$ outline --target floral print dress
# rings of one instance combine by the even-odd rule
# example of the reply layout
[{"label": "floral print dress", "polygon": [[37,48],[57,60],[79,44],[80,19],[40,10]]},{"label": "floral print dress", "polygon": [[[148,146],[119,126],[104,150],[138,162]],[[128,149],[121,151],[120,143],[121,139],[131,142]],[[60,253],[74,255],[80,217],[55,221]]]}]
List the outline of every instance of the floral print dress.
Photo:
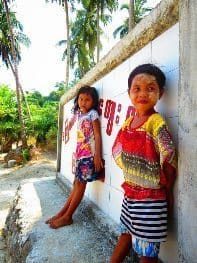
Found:
[{"label": "floral print dress", "polygon": [[96,110],[93,109],[88,112],[84,114],[80,113],[78,114],[77,135],[76,159],[76,177],[77,177],[79,181],[86,182],[90,182],[98,179],[99,175],[99,174],[94,171],[94,160],[95,146],[95,142],[93,128],[92,122],[97,119],[99,118],[99,116]]}]

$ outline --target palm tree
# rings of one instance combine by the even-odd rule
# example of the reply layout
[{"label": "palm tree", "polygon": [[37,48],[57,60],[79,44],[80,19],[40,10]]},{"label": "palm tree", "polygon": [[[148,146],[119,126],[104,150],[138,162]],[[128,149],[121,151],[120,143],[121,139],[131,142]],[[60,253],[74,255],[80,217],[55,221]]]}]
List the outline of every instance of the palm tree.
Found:
[{"label": "palm tree", "polygon": [[6,65],[8,67],[10,66],[14,75],[16,84],[16,90],[18,109],[19,118],[21,129],[22,148],[27,148],[26,134],[23,115],[22,111],[20,90],[22,90],[22,88],[19,81],[18,72],[18,63],[20,60],[20,48],[19,44],[20,40],[25,39],[29,39],[24,37],[25,35],[20,32],[22,34],[14,35],[13,32],[13,28],[17,28],[21,29],[21,24],[17,21],[15,16],[14,13],[10,12],[8,6],[7,0],[3,0],[3,4],[1,1],[0,9],[2,18],[1,23],[1,41],[0,54],[2,58],[2,60]]},{"label": "palm tree", "polygon": [[147,3],[147,0],[130,0],[130,3],[121,5],[120,10],[126,9],[127,11],[128,9],[128,17],[123,23],[123,24],[118,27],[113,33],[114,39],[118,34],[120,38],[122,38],[126,35],[127,35],[129,31],[131,31],[135,24],[139,23],[144,16],[149,12],[153,9],[152,8],[146,7],[143,6]]},{"label": "palm tree", "polygon": [[[87,10],[87,9],[77,10],[75,21],[70,25],[71,32],[70,37],[71,48],[70,59],[70,64],[71,68],[75,68],[75,77],[78,79],[82,77],[94,64],[95,66],[94,57],[94,53],[96,46],[96,16]],[[67,40],[60,40],[57,45],[60,46],[66,45]],[[64,60],[67,55],[67,50],[66,48],[63,54],[62,60]]]},{"label": "palm tree", "polygon": [[[64,7],[65,12],[66,24],[66,36],[67,42],[66,40],[67,50],[67,55],[66,66],[65,83],[65,88],[67,87],[69,82],[69,78],[70,58],[70,30],[69,15],[68,0],[54,0],[48,1],[50,0],[44,0],[47,2],[56,2],[60,5]],[[69,2],[72,4],[74,2],[70,0]]]},{"label": "palm tree", "polygon": [[135,25],[134,12],[134,8],[135,0],[130,0],[129,3],[130,3],[129,6],[129,32],[133,29]]},{"label": "palm tree", "polygon": [[97,0],[93,1],[90,1],[89,5],[91,10],[96,13],[97,21],[97,58],[97,62],[99,61],[100,57],[100,48],[101,44],[100,37],[102,31],[101,30],[100,25],[100,21],[105,25],[103,26],[107,25],[107,23],[111,21],[111,16],[104,13],[106,11],[110,12],[111,14],[118,6],[118,1],[116,0]]},{"label": "palm tree", "polygon": [[[1,1],[0,6],[0,12],[1,24],[0,45],[0,56],[3,62],[6,66],[8,68],[10,68],[15,77],[15,73],[13,65],[13,59],[11,51],[11,47],[9,39],[9,32],[7,20],[6,15],[3,8],[3,4]],[[14,13],[13,12],[9,12],[10,19],[15,29],[15,39],[16,37],[15,45],[17,60],[18,61],[22,60],[21,59],[20,52],[20,47],[19,43],[23,44],[24,46],[29,47],[30,43],[30,41],[28,37],[24,34],[23,33],[23,28],[22,24],[18,21],[17,20]],[[19,84],[20,91],[23,97],[28,111],[29,117],[31,120],[31,114],[30,112],[28,103],[22,87],[20,83]]]},{"label": "palm tree", "polygon": [[[11,51],[11,44],[7,19],[5,8],[2,1],[0,3],[0,54],[2,60],[7,67],[8,69],[13,60],[13,59]],[[23,32],[23,25],[17,20],[14,12],[9,11],[9,15],[12,28],[14,28],[15,34],[14,39],[15,37],[14,42],[16,52],[16,56],[18,63],[21,59],[21,51],[20,44],[22,44],[27,47],[29,47],[30,43],[31,43],[29,39]]]},{"label": "palm tree", "polygon": [[[111,12],[116,8],[118,1],[114,0],[102,1],[98,0],[94,1],[89,1],[83,0],[81,1],[77,0],[82,6],[82,10],[77,10],[75,20],[74,22],[70,22],[70,39],[69,37],[70,45],[70,65],[72,69],[76,67],[75,74],[75,78],[81,78],[91,67],[95,65],[94,53],[97,47],[97,62],[99,59],[99,51],[101,46],[100,37],[102,31],[99,25],[99,20],[101,20],[104,25],[111,21],[111,16],[103,13],[106,8],[106,3],[109,11]],[[67,45],[68,40],[62,40],[57,43],[58,46]],[[63,54],[62,61],[68,56],[68,48],[66,48]],[[100,7],[99,13],[97,7]]]}]

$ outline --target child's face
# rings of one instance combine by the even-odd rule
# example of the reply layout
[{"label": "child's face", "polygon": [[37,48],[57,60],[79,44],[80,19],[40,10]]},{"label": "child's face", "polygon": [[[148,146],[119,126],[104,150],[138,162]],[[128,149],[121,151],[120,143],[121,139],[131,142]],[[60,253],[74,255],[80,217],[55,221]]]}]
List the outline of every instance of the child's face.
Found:
[{"label": "child's face", "polygon": [[78,103],[80,110],[82,113],[86,113],[91,109],[93,105],[93,101],[92,97],[89,94],[83,93],[79,95],[78,99]]},{"label": "child's face", "polygon": [[140,74],[136,75],[132,81],[131,86],[129,92],[129,96],[133,105],[134,105],[139,116],[145,115],[149,113],[150,111],[154,109],[154,107],[159,99],[161,97],[162,93],[157,82],[155,77],[151,75],[143,73],[144,74]]}]

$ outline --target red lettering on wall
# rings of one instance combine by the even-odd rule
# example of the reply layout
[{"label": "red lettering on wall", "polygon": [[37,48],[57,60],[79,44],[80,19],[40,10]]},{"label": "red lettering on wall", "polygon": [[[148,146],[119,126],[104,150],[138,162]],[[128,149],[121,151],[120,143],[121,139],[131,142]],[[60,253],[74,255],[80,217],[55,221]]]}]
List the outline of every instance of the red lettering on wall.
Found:
[{"label": "red lettering on wall", "polygon": [[74,114],[70,120],[67,118],[65,119],[64,128],[64,133],[65,145],[69,140],[69,133],[73,126],[77,118],[77,114]]},{"label": "red lettering on wall", "polygon": [[112,132],[113,126],[114,117],[115,113],[116,104],[115,102],[111,100],[107,100],[106,103],[104,115],[104,117],[108,119],[108,121],[106,131],[107,135],[109,135],[110,136]]},{"label": "red lettering on wall", "polygon": [[[118,104],[115,102],[109,99],[106,101],[105,108],[104,105],[105,100],[102,97],[99,101],[98,112],[101,117],[102,113],[105,119],[106,118],[108,120],[107,124],[106,133],[109,137],[111,135],[113,128],[114,120],[116,125],[118,125],[120,122],[121,126],[124,120],[120,120],[120,115],[119,115],[122,110],[122,104],[118,103]],[[62,140],[65,141],[65,145],[69,140],[69,132],[74,124],[77,118],[77,117],[76,113],[70,120],[67,118],[65,119],[64,130],[62,134]],[[136,111],[134,107],[132,106],[128,106],[126,114],[126,119],[132,115],[135,115]],[[116,111],[117,108],[117,112]]]},{"label": "red lettering on wall", "polygon": [[[122,106],[121,104],[118,104],[117,110],[119,114],[121,112]],[[119,124],[120,119],[119,115],[116,115],[115,123],[118,124]]]},{"label": "red lettering on wall", "polygon": [[68,118],[66,118],[65,121],[64,135],[65,139],[65,145],[69,140],[69,125]]},{"label": "red lettering on wall", "polygon": [[102,98],[99,100],[98,113],[101,117],[102,114],[102,110],[104,101]]}]

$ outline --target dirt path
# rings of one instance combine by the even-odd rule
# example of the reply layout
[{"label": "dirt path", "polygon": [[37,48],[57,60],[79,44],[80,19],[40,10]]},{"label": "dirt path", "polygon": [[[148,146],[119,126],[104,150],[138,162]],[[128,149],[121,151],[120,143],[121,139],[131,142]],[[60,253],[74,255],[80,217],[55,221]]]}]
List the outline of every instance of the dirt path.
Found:
[{"label": "dirt path", "polygon": [[19,185],[23,183],[27,179],[32,178],[45,177],[49,176],[50,177],[55,177],[56,155],[51,153],[45,153],[39,156],[38,160],[34,160],[30,162],[24,166],[11,168],[3,168],[1,164],[0,169],[0,263],[6,262],[6,249],[4,240],[3,235],[3,229],[5,225],[5,221],[9,210],[9,208],[15,195],[16,190]]}]

